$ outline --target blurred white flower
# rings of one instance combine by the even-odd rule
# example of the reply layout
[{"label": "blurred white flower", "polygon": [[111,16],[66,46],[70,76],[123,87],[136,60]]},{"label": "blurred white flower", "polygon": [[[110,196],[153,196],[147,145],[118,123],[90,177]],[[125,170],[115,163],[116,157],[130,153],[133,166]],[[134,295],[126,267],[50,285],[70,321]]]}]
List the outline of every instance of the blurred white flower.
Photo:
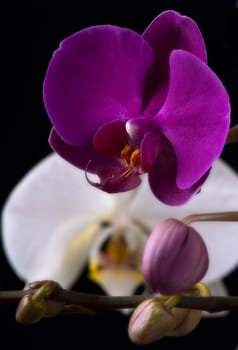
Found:
[{"label": "blurred white flower", "polygon": [[[146,234],[144,227],[151,229],[162,220],[169,218],[175,218],[180,219],[190,214],[197,213],[236,210],[238,206],[238,175],[221,160],[217,160],[208,179],[202,188],[201,192],[183,206],[171,207],[163,204],[156,199],[151,192],[145,175],[139,188],[129,192],[118,194],[109,194],[101,191],[89,185],[86,180],[84,172],[74,167],[55,154],[51,154],[37,165],[22,179],[9,196],[3,210],[2,223],[3,227],[2,234],[3,245],[9,262],[18,277],[27,282],[45,279],[54,279],[66,288],[70,288],[79,277],[87,264],[89,271],[89,277],[103,288],[105,292],[111,295],[125,295],[132,294],[138,285],[144,282],[140,268]],[[209,268],[203,281],[208,284],[213,294],[222,295],[226,293],[225,289],[220,280],[236,266],[238,261],[237,247],[238,243],[238,223],[232,222],[202,222],[192,224],[201,235],[207,246],[210,262]]]}]

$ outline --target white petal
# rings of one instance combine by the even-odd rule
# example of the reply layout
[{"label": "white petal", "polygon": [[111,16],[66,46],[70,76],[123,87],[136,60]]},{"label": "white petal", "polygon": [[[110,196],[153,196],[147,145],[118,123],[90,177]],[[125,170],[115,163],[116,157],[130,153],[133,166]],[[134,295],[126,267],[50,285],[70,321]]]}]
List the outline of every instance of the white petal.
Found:
[{"label": "white petal", "polygon": [[[202,191],[183,206],[171,207],[159,202],[152,194],[148,185],[147,181],[143,180],[143,184],[135,197],[130,209],[130,215],[144,222],[150,229],[164,219],[171,217],[181,219],[187,215],[207,212],[238,211],[238,176],[223,160],[218,160],[214,165],[208,179],[202,188]],[[192,224],[203,237],[207,245],[210,259],[210,264],[209,269],[205,277],[205,282],[212,282],[223,277],[230,272],[238,263],[238,222],[203,222]]]},{"label": "white petal", "polygon": [[[110,217],[115,209],[115,197],[96,189],[87,183],[84,172],[72,166],[53,153],[42,161],[27,174],[11,193],[5,205],[3,212],[3,244],[10,263],[18,276],[27,281],[31,281],[40,278],[54,278],[66,285],[72,282],[75,277],[75,271],[79,272],[86,259],[72,254],[70,266],[74,263],[76,267],[72,270],[62,265],[67,250],[76,236],[98,220]],[[84,244],[81,250],[78,244],[78,254],[85,256],[91,242],[92,232],[88,239],[82,240]]]},{"label": "white petal", "polygon": [[113,268],[109,269],[104,269],[98,276],[98,282],[103,290],[104,290],[106,294],[113,296],[125,296],[132,295],[137,287],[143,282],[141,274],[135,270],[123,268]]},{"label": "white petal", "polygon": [[[67,288],[71,287],[71,286],[79,276],[87,261],[89,251],[100,231],[100,227],[98,223],[91,224],[85,220],[77,219],[79,220],[73,220],[62,226],[55,232],[51,236],[43,250],[39,256],[35,268],[32,272],[32,277],[27,279],[32,281],[33,280],[52,279],[58,282],[62,287]],[[87,228],[79,231],[83,226]]]},{"label": "white petal", "polygon": [[227,296],[229,294],[227,290],[225,285],[222,280],[218,280],[210,284],[208,284],[208,287],[212,296]]},{"label": "white petal", "polygon": [[[219,280],[207,285],[209,286],[208,287],[212,296],[224,296],[228,295],[228,292],[222,280]],[[208,317],[219,317],[228,315],[229,313],[228,311],[224,311],[220,312],[211,313],[204,311],[203,312],[203,316]]]}]

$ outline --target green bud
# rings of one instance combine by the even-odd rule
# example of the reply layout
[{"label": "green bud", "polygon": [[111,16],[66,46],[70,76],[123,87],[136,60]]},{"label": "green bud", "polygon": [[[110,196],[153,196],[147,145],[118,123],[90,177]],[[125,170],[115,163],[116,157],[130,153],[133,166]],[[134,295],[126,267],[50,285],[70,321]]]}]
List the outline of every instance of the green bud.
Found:
[{"label": "green bud", "polygon": [[21,299],[16,311],[16,319],[18,323],[23,324],[32,324],[37,322],[42,319],[45,315],[46,311],[46,306],[45,304],[38,301],[34,300],[31,294],[27,294]]},{"label": "green bud", "polygon": [[176,319],[170,309],[165,307],[163,303],[156,298],[150,299],[143,302],[135,309],[132,315],[129,323],[128,332],[129,337],[131,341],[137,344],[146,344],[151,343],[168,334],[167,333],[171,330],[176,326]]}]

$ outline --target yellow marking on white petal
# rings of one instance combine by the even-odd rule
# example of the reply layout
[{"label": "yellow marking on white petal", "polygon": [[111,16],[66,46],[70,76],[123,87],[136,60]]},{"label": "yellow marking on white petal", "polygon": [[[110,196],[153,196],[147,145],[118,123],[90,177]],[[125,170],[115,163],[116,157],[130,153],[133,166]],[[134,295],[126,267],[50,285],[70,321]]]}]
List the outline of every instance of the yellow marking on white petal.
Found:
[{"label": "yellow marking on white petal", "polygon": [[91,225],[81,232],[73,239],[71,243],[68,247],[64,258],[64,263],[68,264],[67,263],[67,260],[71,260],[74,255],[81,251],[85,252],[85,250],[88,250],[91,246],[93,242],[93,240],[96,234],[100,227],[100,223],[96,223]]},{"label": "yellow marking on white petal", "polygon": [[153,229],[151,229],[140,220],[138,219],[133,219],[133,223],[137,226],[138,226],[141,231],[147,236],[150,235],[150,234],[152,230]]},{"label": "yellow marking on white petal", "polygon": [[101,247],[98,247],[97,253],[90,257],[88,261],[88,267],[89,271],[88,276],[91,280],[101,286],[101,287],[108,295],[127,295],[132,294],[138,285],[144,282],[143,276],[140,270],[141,262],[141,249],[136,249],[136,246],[133,248],[124,233],[124,229],[116,229],[108,238]]},{"label": "yellow marking on white petal", "polygon": [[99,273],[101,268],[100,267],[100,263],[99,265],[98,261],[90,260],[88,264],[89,272],[88,276],[92,281],[96,281],[96,283],[98,279],[98,275]]},{"label": "yellow marking on white petal", "polygon": [[112,264],[116,264],[115,265],[125,262],[129,256],[129,253],[127,243],[123,238],[124,237],[120,236],[115,235],[114,237],[113,235],[107,245],[106,249],[106,253],[108,257]]}]

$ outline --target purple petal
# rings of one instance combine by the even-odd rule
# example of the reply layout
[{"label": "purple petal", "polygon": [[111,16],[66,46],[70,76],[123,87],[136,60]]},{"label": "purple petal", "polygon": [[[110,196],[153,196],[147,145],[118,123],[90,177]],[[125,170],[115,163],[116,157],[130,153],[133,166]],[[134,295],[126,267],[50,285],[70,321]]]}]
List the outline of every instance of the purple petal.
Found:
[{"label": "purple petal", "polygon": [[85,170],[87,168],[88,172],[96,173],[98,168],[109,167],[113,167],[111,168],[117,167],[121,165],[117,159],[110,156],[98,153],[92,145],[91,143],[86,144],[82,147],[78,146],[73,146],[66,143],[62,140],[54,129],[52,129],[49,139],[49,142],[53,150],[57,153],[63,158],[70,163],[81,169]]},{"label": "purple petal", "polygon": [[192,53],[204,61],[207,62],[207,56],[206,49],[203,37],[196,23],[191,18],[181,15],[177,12],[169,10],[162,13],[154,19],[150,25],[146,29],[143,34],[143,36],[153,48],[156,53],[156,56],[163,68],[168,68],[169,57],[172,51],[176,49],[182,49]]},{"label": "purple petal", "polygon": [[162,133],[167,137],[175,151],[177,160],[177,186],[182,189],[188,188],[201,178],[208,170],[221,153],[225,142],[229,126],[230,118],[230,112],[229,97],[224,87],[221,82],[208,66],[195,56],[182,50],[176,50],[171,54],[170,61],[170,84],[168,94],[164,105],[156,118]]},{"label": "purple petal", "polygon": [[100,128],[99,128],[94,137],[93,142],[95,148],[98,152],[119,157],[120,157],[120,155],[122,150],[128,142],[128,135],[126,131],[125,124],[125,122],[121,120],[115,120],[111,122],[104,125]]},{"label": "purple petal", "polygon": [[143,274],[146,281],[153,292],[159,292],[165,295],[176,294],[184,291],[192,286],[203,278],[208,268],[208,253],[204,242],[199,234],[191,227],[184,224],[178,220],[174,219],[169,219],[162,222],[155,227],[146,242],[143,256],[142,269]]},{"label": "purple petal", "polygon": [[153,51],[148,43],[138,34],[130,30],[108,25],[87,28],[69,37],[62,42],[58,50],[54,54],[48,68],[44,83],[44,102],[50,118],[58,134],[67,143],[75,145],[81,145],[88,142],[100,126],[115,119],[125,120],[140,115],[143,107],[143,91],[144,81],[151,66],[154,56]]},{"label": "purple petal", "polygon": [[209,171],[200,179],[192,186],[184,190],[179,188],[176,183],[177,167],[177,161],[176,156],[172,147],[170,143],[164,137],[160,135],[160,151],[155,164],[149,174],[149,183],[152,191],[157,198],[164,203],[168,205],[180,205],[186,203],[193,195],[199,191],[202,185],[206,179],[209,173]]},{"label": "purple petal", "polygon": [[141,151],[140,149],[141,157],[141,168],[143,172],[149,172],[153,166],[154,166],[160,151],[160,137],[155,133],[147,132],[149,133],[146,133],[141,143]]},{"label": "purple petal", "polygon": [[[184,16],[182,16],[178,13],[174,11],[165,11],[153,20],[151,24],[147,28],[143,34],[143,36],[153,48],[156,55],[156,63],[153,68],[150,78],[148,80],[148,88],[147,95],[148,93],[149,104],[146,109],[148,113],[157,113],[159,109],[162,105],[166,96],[168,87],[169,73],[169,57],[172,51],[176,49],[182,49],[192,53],[204,61],[207,61],[206,47],[201,33],[196,23],[191,18]],[[152,94],[154,98],[150,98]]]}]

